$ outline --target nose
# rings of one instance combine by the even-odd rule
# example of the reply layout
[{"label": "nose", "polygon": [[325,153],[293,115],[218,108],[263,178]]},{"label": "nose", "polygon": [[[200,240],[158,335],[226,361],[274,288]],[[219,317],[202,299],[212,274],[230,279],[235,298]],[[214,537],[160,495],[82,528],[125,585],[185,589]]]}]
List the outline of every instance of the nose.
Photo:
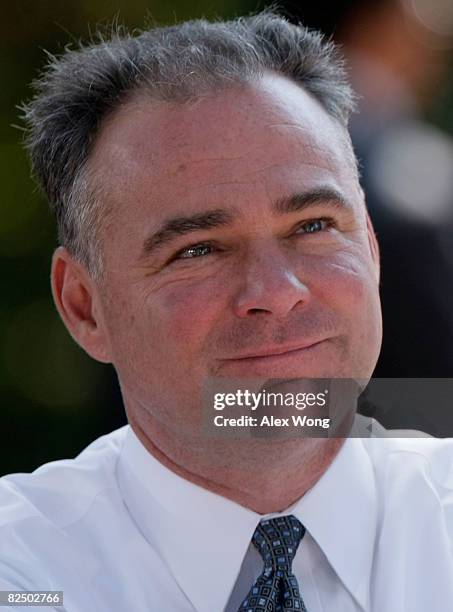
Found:
[{"label": "nose", "polygon": [[233,308],[235,315],[242,318],[258,314],[262,315],[266,314],[282,318],[297,306],[302,306],[310,300],[310,290],[293,268],[289,260],[276,248],[271,248],[267,246],[253,251],[249,251],[241,263],[239,288],[233,298]]}]

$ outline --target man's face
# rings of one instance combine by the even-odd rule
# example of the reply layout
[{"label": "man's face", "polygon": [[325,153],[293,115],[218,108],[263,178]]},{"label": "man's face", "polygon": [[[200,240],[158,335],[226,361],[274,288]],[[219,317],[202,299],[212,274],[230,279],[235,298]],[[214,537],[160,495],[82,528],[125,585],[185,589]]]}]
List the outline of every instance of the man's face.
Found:
[{"label": "man's face", "polygon": [[128,411],[141,410],[181,431],[198,421],[202,385],[212,377],[253,378],[370,377],[377,360],[381,339],[381,317],[378,290],[378,265],[370,243],[370,229],[347,135],[312,97],[284,77],[267,75],[260,83],[207,98],[189,107],[151,103],[143,97],[127,104],[103,126],[92,157],[92,168],[103,187],[110,212],[103,231],[105,271],[100,292],[113,355]]}]

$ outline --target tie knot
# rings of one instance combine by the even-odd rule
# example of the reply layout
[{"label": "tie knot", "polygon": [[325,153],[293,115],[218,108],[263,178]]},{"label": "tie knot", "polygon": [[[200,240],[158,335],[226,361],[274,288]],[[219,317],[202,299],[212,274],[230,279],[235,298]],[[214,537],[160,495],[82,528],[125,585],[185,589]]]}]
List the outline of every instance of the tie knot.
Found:
[{"label": "tie knot", "polygon": [[282,572],[291,573],[293,560],[301,540],[305,533],[305,529],[299,520],[292,515],[289,515],[263,521],[258,525],[254,533],[252,540],[255,546],[258,550],[264,561],[264,574],[269,575],[273,570],[278,575]]}]

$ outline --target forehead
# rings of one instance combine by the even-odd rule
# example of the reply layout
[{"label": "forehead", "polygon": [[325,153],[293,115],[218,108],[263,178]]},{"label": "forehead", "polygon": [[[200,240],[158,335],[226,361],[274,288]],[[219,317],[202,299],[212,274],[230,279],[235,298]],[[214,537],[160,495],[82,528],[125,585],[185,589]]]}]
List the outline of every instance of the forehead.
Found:
[{"label": "forehead", "polygon": [[97,139],[90,163],[105,195],[119,209],[126,200],[129,206],[146,206],[150,199],[161,204],[184,198],[184,206],[190,206],[190,201],[199,200],[200,195],[215,191],[224,200],[226,193],[233,194],[255,188],[259,183],[267,193],[285,190],[285,184],[299,182],[299,187],[316,187],[316,182],[328,180],[348,181],[355,176],[355,166],[346,131],[332,118],[311,95],[285,77],[268,73],[257,82],[211,95],[187,105],[173,105],[152,101],[143,93],[129,101],[104,124]]}]

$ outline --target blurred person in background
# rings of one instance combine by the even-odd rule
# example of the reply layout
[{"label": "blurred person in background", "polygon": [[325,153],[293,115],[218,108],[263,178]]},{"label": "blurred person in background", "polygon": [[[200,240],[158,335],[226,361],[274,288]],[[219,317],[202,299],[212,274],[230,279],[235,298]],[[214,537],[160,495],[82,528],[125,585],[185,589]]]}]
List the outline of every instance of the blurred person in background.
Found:
[{"label": "blurred person in background", "polygon": [[50,59],[36,97],[25,109],[32,163],[57,217],[60,243],[52,258],[52,290],[57,310],[73,338],[93,359],[114,365],[120,382],[129,424],[96,440],[75,459],[52,462],[29,474],[13,474],[0,479],[0,591],[63,590],[66,612],[143,610],[193,612],[364,610],[424,611],[428,602],[435,610],[453,606],[451,440],[388,438],[379,440],[335,437],[219,438],[207,436],[202,424],[202,390],[209,378],[336,378],[370,379],[378,358],[382,334],[379,292],[379,249],[367,210],[347,127],[354,100],[337,49],[319,35],[267,12],[246,19],[212,24],[199,21],[122,36]]},{"label": "blurred person in background", "polygon": [[381,286],[385,335],[380,359],[374,376],[389,377],[453,377],[453,251],[447,248],[449,234],[453,233],[453,141],[448,135],[424,120],[422,111],[433,102],[444,81],[453,42],[453,3],[442,0],[384,0],[380,2],[360,2],[346,13],[339,27],[338,37],[344,45],[350,68],[353,87],[360,97],[360,111],[352,117],[351,133],[362,168],[363,184],[372,218],[380,241],[382,270]]}]

